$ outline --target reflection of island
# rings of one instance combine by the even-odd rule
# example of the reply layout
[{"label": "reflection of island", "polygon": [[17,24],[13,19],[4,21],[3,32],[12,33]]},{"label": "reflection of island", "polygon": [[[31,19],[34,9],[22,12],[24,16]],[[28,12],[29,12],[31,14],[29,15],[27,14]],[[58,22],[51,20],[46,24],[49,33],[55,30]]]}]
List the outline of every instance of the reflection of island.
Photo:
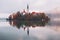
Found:
[{"label": "reflection of island", "polygon": [[9,24],[13,26],[13,27],[17,27],[18,29],[23,28],[24,30],[27,29],[27,33],[29,36],[29,29],[30,27],[34,28],[38,26],[38,27],[42,26],[43,27],[49,22],[43,21],[25,21],[13,20],[9,20]]},{"label": "reflection of island", "polygon": [[9,21],[10,25],[15,26],[18,28],[26,26],[24,27],[30,27],[30,26],[34,27],[39,26],[44,26],[48,23],[44,21],[21,21],[15,20],[11,20]]}]

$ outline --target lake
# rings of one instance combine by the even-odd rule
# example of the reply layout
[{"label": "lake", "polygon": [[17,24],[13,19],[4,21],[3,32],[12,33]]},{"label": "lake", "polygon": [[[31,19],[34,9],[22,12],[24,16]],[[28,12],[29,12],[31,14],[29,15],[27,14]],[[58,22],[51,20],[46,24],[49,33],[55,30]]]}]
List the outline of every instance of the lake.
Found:
[{"label": "lake", "polygon": [[43,22],[39,22],[39,21],[34,23],[34,22],[25,21],[27,22],[23,21],[8,21],[4,19],[0,19],[0,40],[60,40],[60,20],[58,19],[51,20],[47,23]]}]

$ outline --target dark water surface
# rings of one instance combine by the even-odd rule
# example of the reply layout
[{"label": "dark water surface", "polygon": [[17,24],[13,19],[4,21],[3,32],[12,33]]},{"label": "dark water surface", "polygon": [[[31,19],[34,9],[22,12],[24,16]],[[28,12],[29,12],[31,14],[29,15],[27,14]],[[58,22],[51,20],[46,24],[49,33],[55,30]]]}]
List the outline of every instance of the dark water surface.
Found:
[{"label": "dark water surface", "polygon": [[60,40],[60,21],[58,20],[52,20],[49,22],[48,23],[44,22],[38,22],[40,21],[33,23],[35,22],[31,22],[27,21],[28,22],[22,21],[12,21],[0,20],[0,40]]}]

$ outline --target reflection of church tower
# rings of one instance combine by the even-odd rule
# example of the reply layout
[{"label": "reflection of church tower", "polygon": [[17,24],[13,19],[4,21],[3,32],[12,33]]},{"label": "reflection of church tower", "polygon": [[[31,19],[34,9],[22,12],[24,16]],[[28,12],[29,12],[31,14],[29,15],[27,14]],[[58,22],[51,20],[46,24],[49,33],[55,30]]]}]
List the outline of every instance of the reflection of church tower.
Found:
[{"label": "reflection of church tower", "polygon": [[27,27],[27,33],[29,36],[29,27]]},{"label": "reflection of church tower", "polygon": [[27,27],[27,35],[29,35],[29,25],[28,27],[24,26],[26,27],[23,26],[24,32]]}]

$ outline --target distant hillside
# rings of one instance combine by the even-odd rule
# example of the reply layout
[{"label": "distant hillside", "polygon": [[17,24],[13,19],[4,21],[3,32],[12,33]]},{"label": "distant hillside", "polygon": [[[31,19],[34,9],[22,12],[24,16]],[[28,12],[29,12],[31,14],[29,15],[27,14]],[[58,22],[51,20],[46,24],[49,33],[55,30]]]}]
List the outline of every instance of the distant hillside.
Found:
[{"label": "distant hillside", "polygon": [[57,7],[49,11],[47,15],[51,18],[60,18],[60,7]]},{"label": "distant hillside", "polygon": [[60,14],[56,13],[57,14],[51,13],[46,14],[51,18],[60,18]]}]

